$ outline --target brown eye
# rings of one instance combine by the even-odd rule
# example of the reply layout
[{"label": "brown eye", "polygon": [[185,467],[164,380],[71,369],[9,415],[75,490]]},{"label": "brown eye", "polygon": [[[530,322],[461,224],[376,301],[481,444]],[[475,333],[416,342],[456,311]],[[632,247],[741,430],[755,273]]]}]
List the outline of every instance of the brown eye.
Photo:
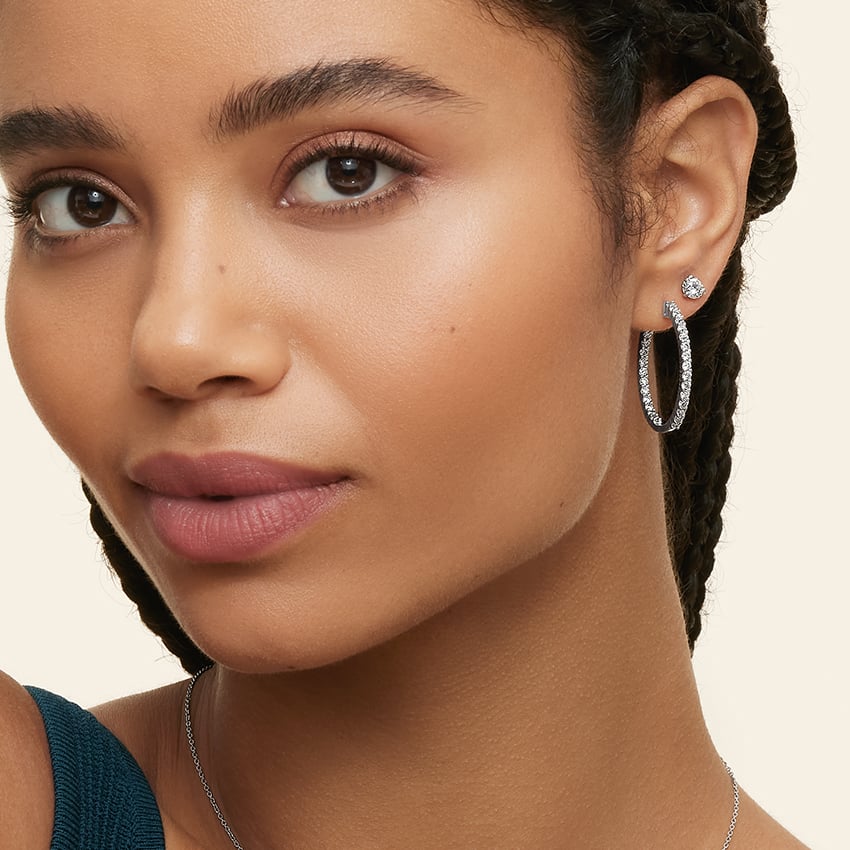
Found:
[{"label": "brown eye", "polygon": [[308,206],[337,202],[374,195],[397,179],[403,172],[400,168],[392,167],[374,156],[356,156],[350,153],[316,160],[302,169],[293,177],[284,194],[287,204]]},{"label": "brown eye", "polygon": [[367,192],[374,184],[377,174],[377,164],[375,160],[352,157],[334,157],[327,160],[326,171],[326,178],[329,186],[339,193],[347,195],[357,195]]},{"label": "brown eye", "polygon": [[68,211],[74,221],[85,227],[97,227],[110,222],[116,211],[118,204],[117,200],[96,188],[78,186],[71,189],[68,195]]},{"label": "brown eye", "polygon": [[46,229],[57,232],[77,231],[102,227],[113,224],[132,224],[132,218],[126,208],[115,198],[99,188],[82,184],[60,186],[44,191],[37,198],[35,204],[40,224]]}]

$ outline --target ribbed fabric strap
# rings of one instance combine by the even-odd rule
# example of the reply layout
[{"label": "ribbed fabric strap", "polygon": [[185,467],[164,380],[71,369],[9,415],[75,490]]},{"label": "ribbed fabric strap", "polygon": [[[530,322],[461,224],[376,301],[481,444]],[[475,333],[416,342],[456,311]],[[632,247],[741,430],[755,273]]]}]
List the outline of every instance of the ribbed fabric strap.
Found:
[{"label": "ribbed fabric strap", "polygon": [[122,743],[89,712],[59,696],[35,687],[27,687],[42,713],[50,749],[55,787],[55,815],[51,850],[165,850],[161,817],[150,786],[136,761]]}]

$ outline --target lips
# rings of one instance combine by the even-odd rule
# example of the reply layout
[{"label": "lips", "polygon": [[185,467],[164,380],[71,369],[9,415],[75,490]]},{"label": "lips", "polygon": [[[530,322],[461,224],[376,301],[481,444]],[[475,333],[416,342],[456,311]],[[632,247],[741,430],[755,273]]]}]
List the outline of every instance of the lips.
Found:
[{"label": "lips", "polygon": [[131,468],[130,477],[141,489],[145,513],[154,531],[164,545],[182,558],[205,563],[230,563],[260,556],[300,531],[337,502],[350,487],[350,478],[339,471],[321,471],[250,455],[235,453],[220,453],[195,457],[166,453],[151,457]]}]

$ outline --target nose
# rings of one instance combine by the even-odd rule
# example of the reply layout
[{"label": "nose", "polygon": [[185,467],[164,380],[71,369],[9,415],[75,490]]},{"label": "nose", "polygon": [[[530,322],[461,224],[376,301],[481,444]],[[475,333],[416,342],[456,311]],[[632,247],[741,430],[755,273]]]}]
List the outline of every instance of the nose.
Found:
[{"label": "nose", "polygon": [[255,281],[260,272],[245,258],[225,257],[221,251],[222,240],[189,241],[185,236],[159,246],[152,259],[131,336],[130,379],[134,389],[140,393],[182,400],[201,400],[218,393],[253,395],[263,394],[278,385],[290,368],[289,334],[269,300],[268,288]]}]

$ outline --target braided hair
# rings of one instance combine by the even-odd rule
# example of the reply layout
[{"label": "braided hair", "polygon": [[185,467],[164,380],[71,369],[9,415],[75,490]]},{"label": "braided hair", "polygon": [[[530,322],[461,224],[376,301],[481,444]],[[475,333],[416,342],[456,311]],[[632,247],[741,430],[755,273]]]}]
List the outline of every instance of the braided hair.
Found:
[{"label": "braided hair", "polygon": [[[716,75],[735,81],[749,97],[758,120],[759,134],[750,174],[744,223],[737,244],[711,297],[690,321],[694,373],[690,412],[683,428],[663,438],[662,452],[669,548],[677,579],[690,648],[701,632],[700,614],[722,527],[721,515],[731,466],[730,449],[741,359],[737,343],[737,304],[744,280],[741,251],[751,222],[780,203],[791,188],[796,170],[794,140],[787,103],[766,37],[766,0],[476,0],[482,10],[530,29],[558,34],[567,49],[571,70],[579,80],[581,142],[599,206],[611,226],[615,244],[620,247],[627,237],[639,235],[644,220],[636,194],[628,191],[623,154],[631,148],[640,118],[647,104],[672,96],[703,76]],[[192,674],[209,661],[182,630],[150,579],[112,527],[90,490],[83,485],[91,506],[91,520],[109,562],[147,625]],[[675,341],[669,333],[656,335],[658,384],[662,404],[669,407],[677,389]]]}]

